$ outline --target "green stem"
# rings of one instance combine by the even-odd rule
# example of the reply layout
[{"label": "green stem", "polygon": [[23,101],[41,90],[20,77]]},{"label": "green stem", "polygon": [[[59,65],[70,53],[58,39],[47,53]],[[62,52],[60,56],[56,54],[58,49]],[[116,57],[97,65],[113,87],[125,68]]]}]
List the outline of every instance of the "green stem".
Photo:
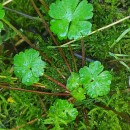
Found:
[{"label": "green stem", "polygon": [[2,4],[3,6],[11,2],[12,2],[12,0],[8,0]]},{"label": "green stem", "polygon": [[34,43],[31,43],[31,41],[18,30],[9,22],[7,20],[3,18],[2,21],[5,23],[12,29],[23,39],[25,40],[23,41],[26,41],[30,46],[36,50],[40,51],[32,44]]},{"label": "green stem", "polygon": [[[0,78],[5,79],[8,77],[6,76],[0,75]],[[17,78],[13,77],[10,78],[13,80],[17,80]]]}]

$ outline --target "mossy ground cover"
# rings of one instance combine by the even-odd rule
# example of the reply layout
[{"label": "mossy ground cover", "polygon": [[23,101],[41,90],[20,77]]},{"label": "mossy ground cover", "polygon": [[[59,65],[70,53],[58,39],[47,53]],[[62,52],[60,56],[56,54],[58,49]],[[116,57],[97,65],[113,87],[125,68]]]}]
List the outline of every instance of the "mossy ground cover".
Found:
[{"label": "mossy ground cover", "polygon": [[[52,129],[52,124],[45,124],[44,121],[48,118],[49,109],[53,104],[56,99],[65,99],[74,104],[74,106],[79,112],[76,120],[66,125],[62,125],[62,129],[75,130],[73,129],[84,130],[88,129],[93,130],[110,130],[108,129],[117,130],[117,129],[124,130],[130,130],[130,79],[130,31],[128,30],[130,27],[130,19],[125,20],[115,25],[97,32],[82,39],[74,42],[64,47],[57,47],[56,46],[52,38],[46,30],[46,28],[41,19],[32,5],[32,0],[15,0],[4,6],[5,12],[5,17],[12,25],[29,39],[35,48],[39,50],[43,60],[46,62],[45,75],[41,76],[39,82],[31,86],[27,86],[21,83],[21,80],[14,75],[13,68],[13,57],[21,51],[32,48],[26,41],[24,38],[22,38],[6,24],[3,21],[4,28],[1,32],[0,40],[2,39],[0,47],[0,130],[8,129],[33,130],[41,130]],[[104,69],[109,71],[113,76],[109,94],[96,98],[91,98],[87,95],[85,100],[81,101],[76,101],[68,94],[64,88],[71,71],[76,73],[83,66],[82,59],[72,55],[75,53],[82,55],[83,47],[84,49],[85,57],[100,61],[104,65]],[[129,0],[119,1],[121,0],[94,0],[89,2],[91,2],[93,6],[93,18],[90,20],[92,24],[92,31],[96,30],[119,20],[130,15],[130,4]],[[37,1],[34,1],[45,20],[46,24],[50,25],[50,21],[51,19],[48,14],[48,7],[54,0],[41,0]],[[70,41],[68,40],[59,40],[57,36],[54,35],[60,46]],[[59,48],[63,51],[65,57],[69,65],[67,65],[63,57],[59,52]],[[85,65],[89,65],[89,61],[85,61]],[[122,35],[127,31],[126,35]],[[0,2],[6,2],[4,0]]]}]

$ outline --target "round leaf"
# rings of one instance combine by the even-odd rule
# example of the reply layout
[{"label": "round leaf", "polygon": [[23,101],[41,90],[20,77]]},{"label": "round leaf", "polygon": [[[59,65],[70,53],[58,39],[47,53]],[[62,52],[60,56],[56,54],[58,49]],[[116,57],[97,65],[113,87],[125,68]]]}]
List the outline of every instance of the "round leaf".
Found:
[{"label": "round leaf", "polygon": [[79,75],[76,73],[72,72],[70,77],[68,78],[67,83],[67,87],[70,91],[74,91],[73,90],[78,88],[79,86]]},{"label": "round leaf", "polygon": [[84,89],[83,89],[81,84],[80,83],[79,75],[76,73],[72,72],[71,75],[67,81],[67,85],[66,85],[68,89],[72,95],[76,100],[80,100],[80,101],[84,99],[85,99],[85,95],[86,93]]},{"label": "round leaf", "polygon": [[84,88],[89,96],[92,98],[97,98],[95,97],[102,96],[108,94],[110,90],[110,86],[112,77],[110,73],[107,71],[103,71],[103,67],[100,62],[96,61],[92,63],[90,63],[89,67],[86,67],[86,66],[80,69],[79,74],[80,72],[80,82],[83,84]]},{"label": "round leaf", "polygon": [[74,120],[75,120],[75,119],[78,114],[78,112],[76,108],[73,108],[73,104],[70,103],[66,100],[57,99],[51,107],[50,107],[48,115],[49,118],[44,121],[44,124],[52,124],[56,125],[58,122],[58,125],[62,124],[66,124]]},{"label": "round leaf", "polygon": [[44,70],[43,70],[45,67],[45,62],[41,60],[41,57],[39,56],[39,52],[33,49],[28,49],[30,50],[25,50],[25,52],[20,52],[19,54],[15,55],[14,60],[14,72],[16,75],[18,77],[22,79],[22,83],[24,83],[26,85],[33,85],[31,84],[35,83],[39,81],[39,76],[43,75]]},{"label": "round leaf", "polygon": [[62,40],[64,38],[66,38],[66,34],[67,36],[69,22],[66,20],[52,20],[50,24],[54,26],[51,26],[50,28],[52,31],[53,32],[58,35],[58,38]]},{"label": "round leaf", "polygon": [[85,90],[81,87],[80,87],[76,89],[74,89],[71,93],[72,95],[76,100],[81,101],[85,99],[86,98],[85,95],[86,94]]},{"label": "round leaf", "polygon": [[0,19],[2,19],[4,17],[5,13],[4,9],[3,11],[3,6],[0,2]]},{"label": "round leaf", "polygon": [[81,38],[81,37],[86,35],[90,33],[91,28],[92,24],[90,22],[86,21],[73,21],[70,26],[70,28],[68,34],[68,38],[71,39],[77,39]]},{"label": "round leaf", "polygon": [[58,35],[59,39],[66,39],[68,37],[70,39],[78,39],[90,33],[91,29],[91,23],[85,20],[92,18],[93,14],[92,12],[93,8],[91,4],[88,4],[87,0],[82,0],[84,1],[79,2],[79,0],[63,0],[61,1],[56,1],[56,3],[52,3],[50,6],[49,15],[53,18],[50,23],[51,23],[51,27],[50,28],[53,33],[57,35]]},{"label": "round leaf", "polygon": [[[73,15],[73,20],[86,20],[92,18],[93,14],[92,12],[93,8],[92,4],[89,4],[85,1],[87,0],[84,0],[80,2],[80,3],[77,7]],[[85,13],[80,13],[83,12]]]}]

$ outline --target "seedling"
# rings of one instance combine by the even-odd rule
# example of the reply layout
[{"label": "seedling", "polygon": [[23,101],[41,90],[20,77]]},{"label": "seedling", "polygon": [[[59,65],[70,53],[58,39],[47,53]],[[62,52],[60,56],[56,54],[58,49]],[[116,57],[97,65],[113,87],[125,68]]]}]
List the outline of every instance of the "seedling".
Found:
[{"label": "seedling", "polygon": [[99,61],[96,61],[89,64],[89,67],[85,66],[79,70],[79,73],[72,73],[67,82],[67,87],[70,91],[73,97],[77,99],[77,100],[81,100],[85,99],[85,94],[89,95],[92,98],[97,98],[99,96],[103,96],[108,94],[110,90],[110,86],[112,77],[109,71],[103,71],[103,67],[104,68]]},{"label": "seedling", "polygon": [[78,112],[76,108],[73,108],[73,104],[70,103],[66,100],[57,99],[51,107],[50,107],[48,115],[48,120],[47,118],[44,122],[44,124],[52,124],[56,126],[52,129],[59,130],[61,130],[60,124],[61,125],[63,124],[66,125],[71,122],[75,120],[75,119],[78,114]]}]

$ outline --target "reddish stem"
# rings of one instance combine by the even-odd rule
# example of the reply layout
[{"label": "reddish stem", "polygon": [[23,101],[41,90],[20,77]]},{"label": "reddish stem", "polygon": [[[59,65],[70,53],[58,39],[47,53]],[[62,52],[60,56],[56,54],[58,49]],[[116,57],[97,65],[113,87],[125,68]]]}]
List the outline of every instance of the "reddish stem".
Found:
[{"label": "reddish stem", "polygon": [[68,90],[65,85],[58,81],[49,76],[44,74],[43,76],[50,80],[51,81],[55,83],[59,86],[67,90],[68,92]]},{"label": "reddish stem", "polygon": [[0,85],[0,89],[1,88],[12,90],[15,90],[20,91],[29,92],[37,94],[42,94],[56,96],[70,96],[70,94],[68,93],[56,93],[42,92],[33,90],[29,90],[20,88],[15,88],[11,87],[3,86]]},{"label": "reddish stem", "polygon": [[73,60],[76,72],[78,71],[76,62],[73,51],[71,45],[69,45],[70,52],[72,57],[72,61]]},{"label": "reddish stem", "polygon": [[42,4],[44,7],[47,12],[49,9],[48,5],[46,4],[44,0],[39,0]]},{"label": "reddish stem", "polygon": [[[35,4],[33,0],[30,0],[34,8],[42,20],[43,24],[44,24],[46,29],[52,38],[55,44],[58,46],[58,42],[56,40],[56,38],[55,38],[50,30],[50,29],[43,16],[40,12],[36,5]],[[61,48],[58,48],[59,51],[67,66],[71,74],[72,71],[68,62],[66,58],[64,53],[63,52]]]},{"label": "reddish stem", "polygon": [[85,48],[84,43],[84,39],[82,37],[81,41],[82,51],[82,68],[84,66],[85,62]]},{"label": "reddish stem", "polygon": [[88,130],[89,126],[89,121],[87,113],[88,113],[86,109],[87,108],[83,108],[83,114],[87,128]]},{"label": "reddish stem", "polygon": [[[21,128],[26,127],[24,126],[29,125],[34,123],[39,120],[38,119],[37,117],[36,119],[34,119],[28,122],[27,123],[20,126],[15,127],[17,128],[13,128],[10,130],[19,130]],[[44,114],[40,117],[42,117],[46,116],[46,114]]]}]

